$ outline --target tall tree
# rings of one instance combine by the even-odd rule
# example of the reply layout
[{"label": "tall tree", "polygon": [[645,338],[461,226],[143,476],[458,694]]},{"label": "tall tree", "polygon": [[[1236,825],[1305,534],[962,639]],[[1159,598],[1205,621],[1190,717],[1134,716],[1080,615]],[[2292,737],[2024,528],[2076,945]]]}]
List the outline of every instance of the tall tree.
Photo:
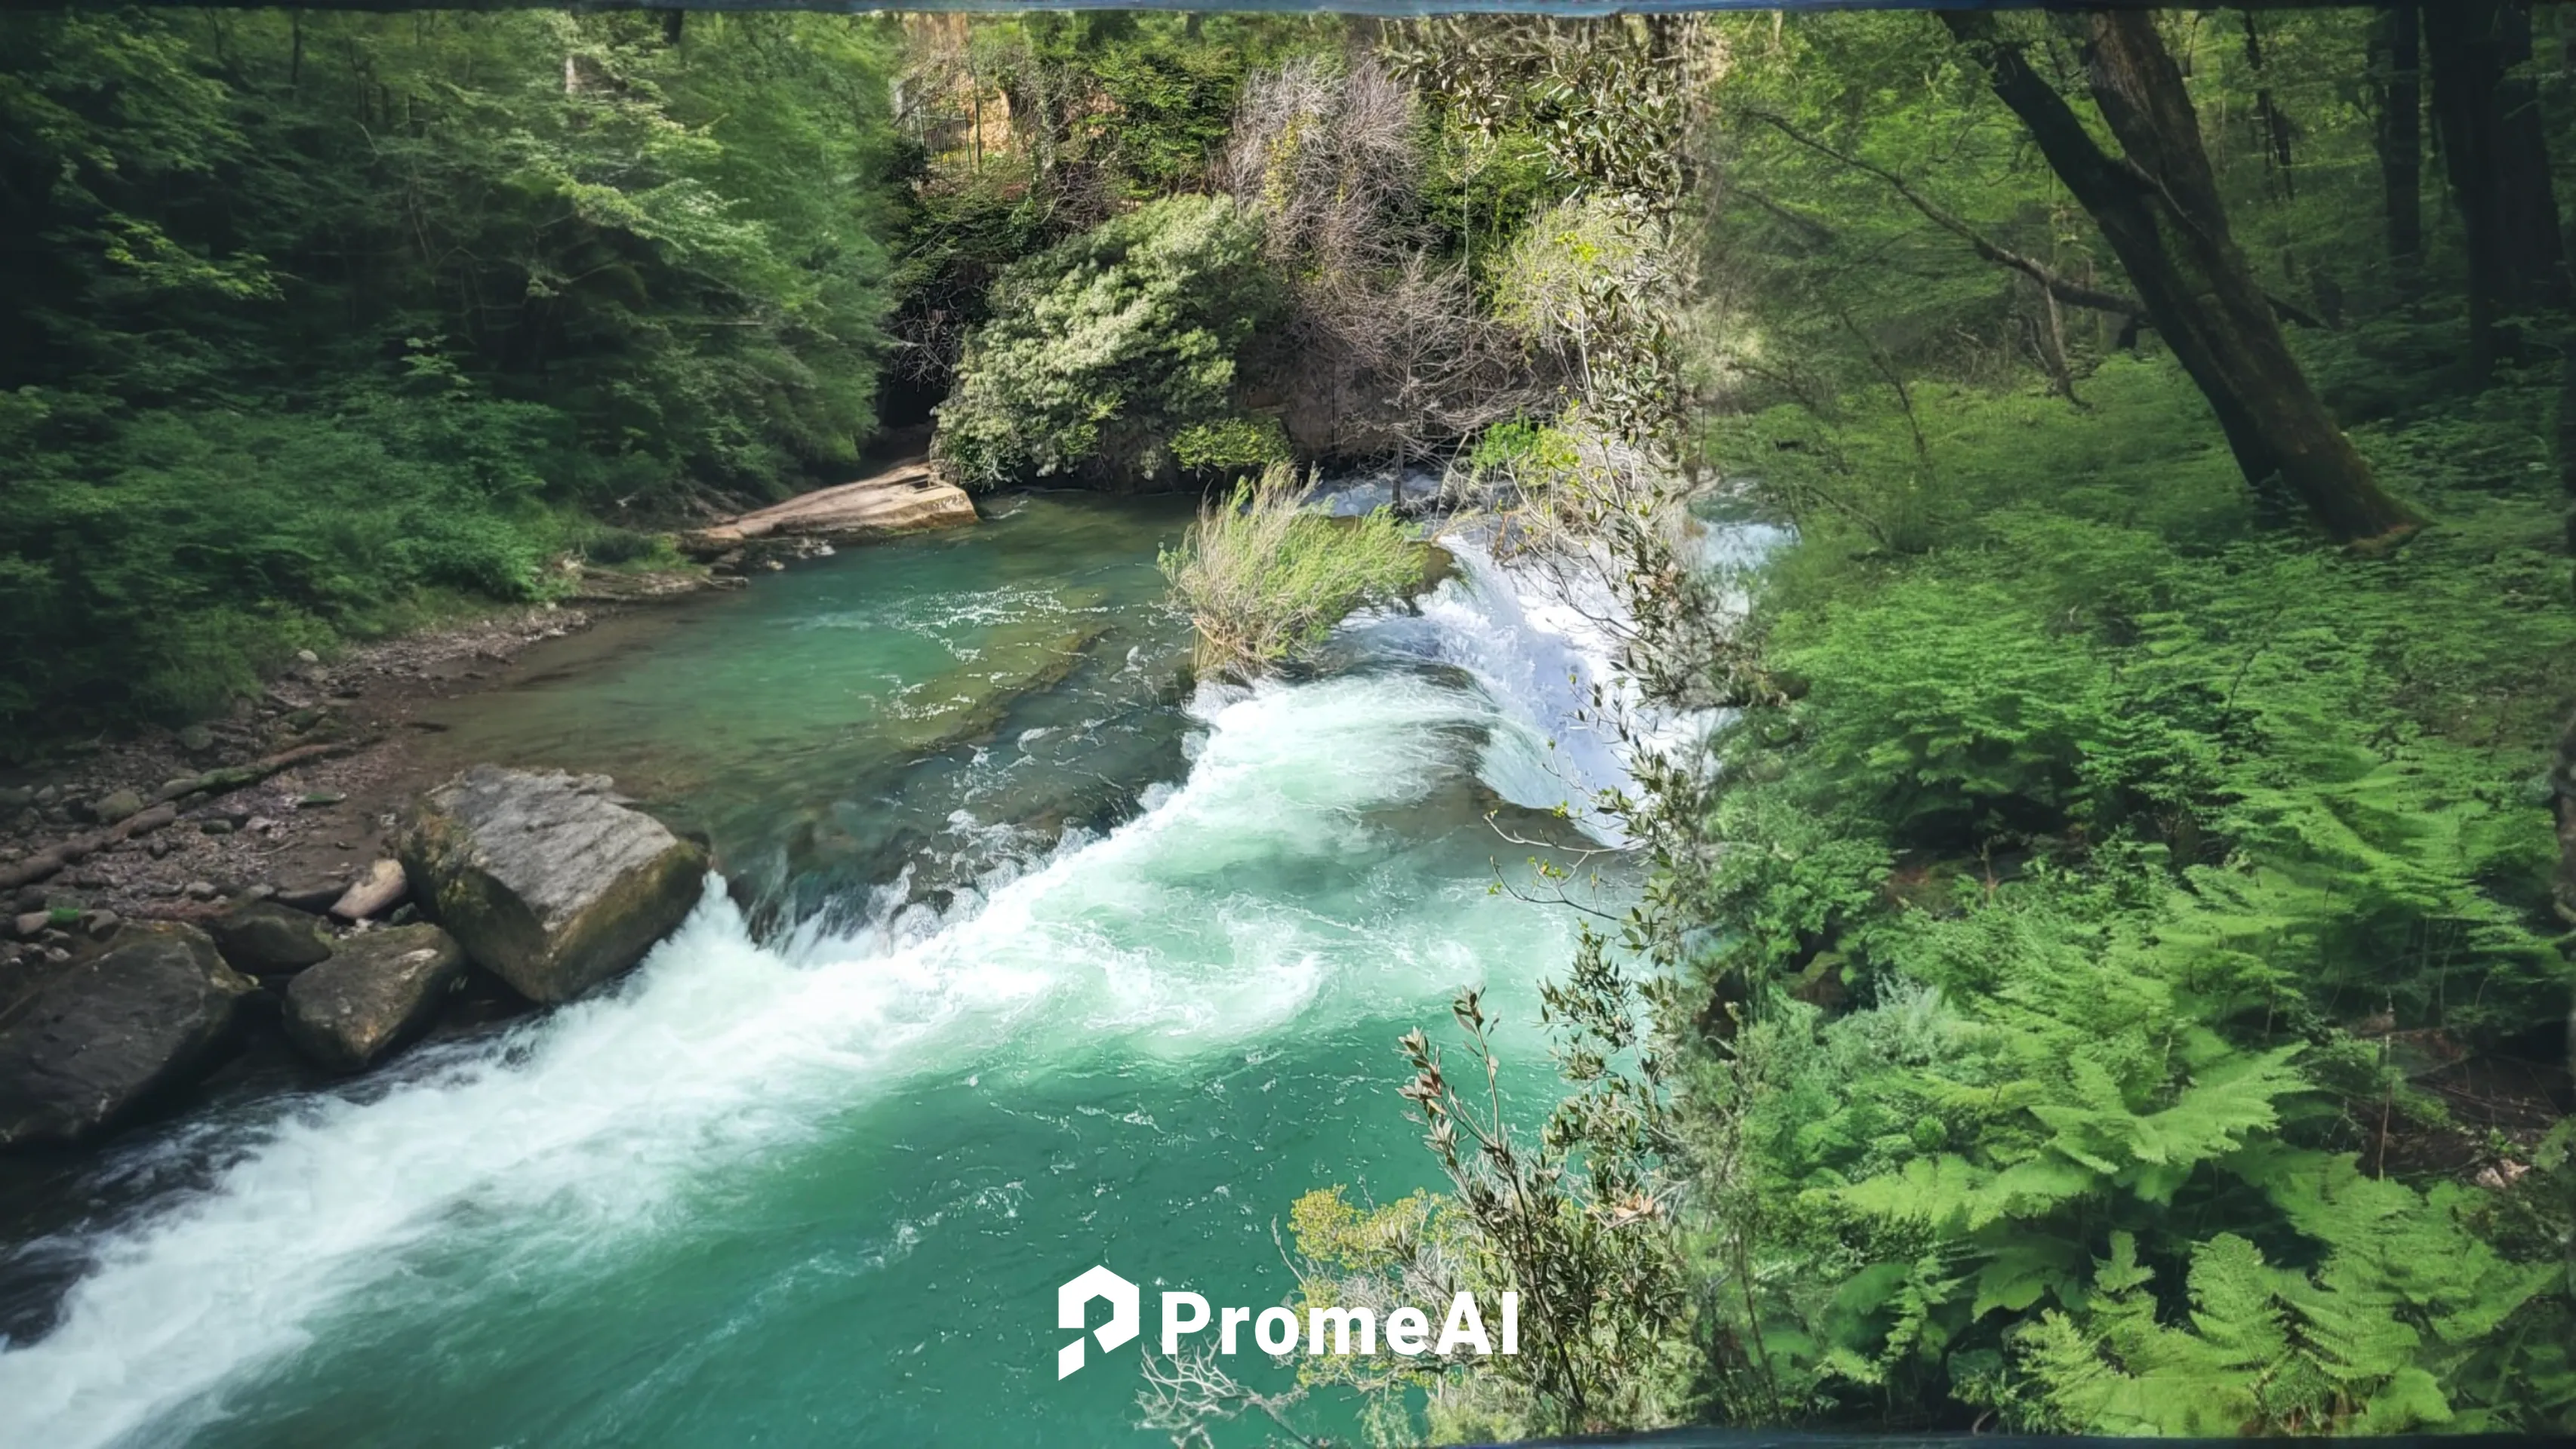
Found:
[{"label": "tall tree", "polygon": [[2375,22],[2372,47],[2378,104],[2376,135],[2386,207],[2386,249],[2394,286],[2401,297],[2412,299],[2420,292],[2423,243],[2422,210],[2423,92],[2421,8],[2416,3],[2391,5]]},{"label": "tall tree", "polygon": [[2526,69],[2533,56],[2530,11],[2522,0],[2450,0],[2424,13],[2433,85],[2433,108],[2448,178],[2462,218],[2469,264],[2470,355],[2474,377],[2482,382],[2498,363],[2523,361],[2522,318],[2563,316],[2576,296],[2571,287],[2536,84]]},{"label": "tall tree", "polygon": [[2069,100],[2033,66],[2026,45],[1989,14],[1944,13],[1943,20],[1985,71],[1997,96],[2022,119],[2054,171],[2093,218],[2129,274],[2153,322],[2213,408],[2243,475],[2261,493],[2284,487],[2340,542],[2387,547],[2421,529],[2421,517],[2384,489],[2323,405],[2288,346],[2274,306],[2235,239],[2181,71],[2147,13],[2097,11],[2077,22],[2091,95],[2124,154],[2114,156],[2097,141]]}]

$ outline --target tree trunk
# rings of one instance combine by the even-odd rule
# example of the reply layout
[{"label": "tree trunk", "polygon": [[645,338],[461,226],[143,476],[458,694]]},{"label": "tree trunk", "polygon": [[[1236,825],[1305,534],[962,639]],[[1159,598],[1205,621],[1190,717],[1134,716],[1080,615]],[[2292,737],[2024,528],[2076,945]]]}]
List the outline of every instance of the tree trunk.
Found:
[{"label": "tree trunk", "polygon": [[2521,321],[2538,315],[2553,329],[2570,307],[2571,289],[2536,84],[2517,70],[2533,58],[2529,7],[2518,0],[2448,0],[2427,10],[2423,17],[2432,73],[2433,109],[2448,177],[2461,214],[2469,269],[2470,357],[2473,381],[2485,382],[2497,364],[2526,361]]},{"label": "tree trunk", "polygon": [[[2552,902],[2561,919],[2576,926],[2576,719],[2571,719],[2560,739],[2550,777],[2560,857],[2552,888]],[[2568,1066],[2576,1071],[2576,995],[2572,995],[2567,1021]]]},{"label": "tree trunk", "polygon": [[2270,300],[2235,241],[2180,70],[2159,37],[2151,14],[2096,11],[2084,21],[2090,90],[2125,156],[2108,155],[2074,110],[1990,15],[1947,12],[1941,17],[1985,68],[1994,91],[2025,123],[2055,172],[2093,217],[2128,272],[2151,320],[2210,403],[2245,478],[2263,497],[2285,488],[2338,542],[2389,547],[2422,528],[2422,518],[2379,486],[2367,464],[2329,415],[2288,347]]},{"label": "tree trunk", "polygon": [[2401,2],[2384,13],[2373,31],[2374,70],[2386,66],[2386,80],[2380,85],[2376,136],[2385,194],[2387,253],[2395,291],[2409,302],[2421,295],[2423,242],[2422,207],[2423,92],[2420,13],[2417,4]]},{"label": "tree trunk", "polygon": [[2265,56],[2256,13],[2250,9],[2241,13],[2247,63],[2257,79],[2256,118],[2265,152],[2267,173],[2283,199],[2296,199],[2296,181],[2294,171],[2294,129],[2285,112],[2279,106],[2265,76]]}]

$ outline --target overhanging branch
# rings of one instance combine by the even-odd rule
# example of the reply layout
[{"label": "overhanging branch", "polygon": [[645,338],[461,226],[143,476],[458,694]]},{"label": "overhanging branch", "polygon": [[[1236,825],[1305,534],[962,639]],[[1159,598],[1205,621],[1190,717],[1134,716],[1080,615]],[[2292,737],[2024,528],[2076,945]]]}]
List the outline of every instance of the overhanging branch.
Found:
[{"label": "overhanging branch", "polygon": [[1882,181],[1929,221],[1964,241],[1985,260],[2025,274],[2062,303],[2134,319],[2145,318],[2146,309],[2140,300],[2080,283],[2063,276],[2039,260],[2005,247],[1930,199],[1901,176],[1811,136],[1777,114],[1756,110],[1745,113],[1811,151]]}]

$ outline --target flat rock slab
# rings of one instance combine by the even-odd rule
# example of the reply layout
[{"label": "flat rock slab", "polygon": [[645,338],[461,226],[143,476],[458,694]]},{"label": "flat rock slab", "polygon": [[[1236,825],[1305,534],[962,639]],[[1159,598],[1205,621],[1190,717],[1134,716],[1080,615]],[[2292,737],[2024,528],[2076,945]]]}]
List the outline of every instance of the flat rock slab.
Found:
[{"label": "flat rock slab", "polygon": [[853,540],[973,523],[977,517],[972,501],[963,490],[942,480],[928,463],[910,463],[860,481],[815,491],[682,537],[682,548],[698,558],[716,557],[751,540],[778,535],[808,536],[832,540]]},{"label": "flat rock slab", "polygon": [[76,1144],[99,1136],[157,1095],[186,1084],[212,1065],[231,1040],[241,1002],[258,988],[224,963],[207,934],[185,925],[130,927],[113,949],[50,979],[0,1026],[0,1147]]},{"label": "flat rock slab", "polygon": [[419,906],[458,941],[469,958],[539,1003],[561,1002],[628,968],[682,921],[698,899],[709,863],[705,850],[616,798],[609,777],[507,770],[483,764],[422,797],[404,831],[398,853]]},{"label": "flat rock slab", "polygon": [[330,960],[297,976],[286,991],[284,1025],[291,1042],[322,1066],[345,1073],[364,1070],[432,1025],[442,1002],[464,982],[465,953],[453,937],[435,926],[415,925],[370,931],[345,940]]}]

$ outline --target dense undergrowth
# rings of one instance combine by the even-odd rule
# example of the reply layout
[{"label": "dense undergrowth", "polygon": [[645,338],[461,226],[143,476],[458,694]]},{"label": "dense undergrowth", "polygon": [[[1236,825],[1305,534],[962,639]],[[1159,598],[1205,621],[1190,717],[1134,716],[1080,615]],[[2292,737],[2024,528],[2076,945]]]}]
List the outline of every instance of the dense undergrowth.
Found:
[{"label": "dense undergrowth", "polygon": [[1701,1149],[1732,1174],[1705,1272],[1758,1285],[1727,1318],[1740,1355],[1727,1388],[1789,1418],[1818,1413],[2111,1433],[2543,1428],[2576,1413],[2567,1262],[2568,1136],[2551,1093],[2570,980],[2550,902],[2549,740],[2576,681],[2576,639],[2556,500],[2514,484],[2540,456],[2544,396],[2528,389],[2361,430],[2360,442],[2440,523],[2395,559],[2352,558],[2265,526],[2170,363],[2113,359],[2090,377],[2082,410],[2038,390],[1935,388],[1915,402],[1937,425],[1920,450],[1900,417],[1861,409],[1830,427],[1787,407],[1721,426],[1713,450],[1796,513],[1801,532],[1763,571],[1751,624],[1795,701],[1734,725],[1704,823],[1716,864],[1661,876],[1659,910],[1716,927],[1687,965],[1716,1040],[1690,1082]]}]

